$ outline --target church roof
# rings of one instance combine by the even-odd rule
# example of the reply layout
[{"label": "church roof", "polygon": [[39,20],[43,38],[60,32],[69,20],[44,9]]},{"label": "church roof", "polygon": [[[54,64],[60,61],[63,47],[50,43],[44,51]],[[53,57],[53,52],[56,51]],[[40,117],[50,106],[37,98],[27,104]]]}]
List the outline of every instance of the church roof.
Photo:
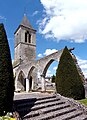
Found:
[{"label": "church roof", "polygon": [[20,25],[24,25],[23,26],[28,28],[32,28],[32,27],[27,17],[26,16],[25,14]]},{"label": "church roof", "polygon": [[36,32],[36,31],[31,25],[28,19],[24,13],[24,16],[21,23],[20,24],[14,33],[15,34],[20,27],[21,26],[31,29]]}]

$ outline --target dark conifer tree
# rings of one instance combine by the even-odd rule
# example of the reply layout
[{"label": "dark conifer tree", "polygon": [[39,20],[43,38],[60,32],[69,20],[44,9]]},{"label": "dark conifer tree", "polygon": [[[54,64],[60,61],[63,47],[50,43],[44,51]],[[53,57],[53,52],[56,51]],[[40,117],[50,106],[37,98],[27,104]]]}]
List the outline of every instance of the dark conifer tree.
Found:
[{"label": "dark conifer tree", "polygon": [[55,75],[53,75],[52,78],[52,83],[55,83]]},{"label": "dark conifer tree", "polygon": [[75,63],[68,49],[66,48],[68,47],[65,47],[61,56],[58,67],[56,73],[56,87],[57,93],[59,93],[64,96],[67,97],[77,99],[84,99],[85,97],[85,92],[83,84],[81,77],[82,76],[80,76]]},{"label": "dark conifer tree", "polygon": [[7,38],[6,32],[4,28],[4,26],[1,22],[0,27],[0,115],[3,115],[4,110],[6,112],[12,111],[13,103],[14,90],[14,86],[13,71],[11,59],[10,51]]}]

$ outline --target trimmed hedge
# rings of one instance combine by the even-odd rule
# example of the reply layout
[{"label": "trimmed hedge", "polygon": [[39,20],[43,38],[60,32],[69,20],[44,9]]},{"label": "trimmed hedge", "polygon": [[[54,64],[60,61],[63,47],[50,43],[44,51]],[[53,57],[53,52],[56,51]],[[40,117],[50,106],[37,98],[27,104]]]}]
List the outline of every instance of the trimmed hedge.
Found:
[{"label": "trimmed hedge", "polygon": [[84,99],[85,97],[85,92],[82,80],[79,74],[75,63],[67,47],[65,47],[62,54],[60,58],[59,64],[56,72],[56,89],[58,93],[66,97],[73,98],[77,100],[80,99]]},{"label": "trimmed hedge", "polygon": [[7,38],[6,32],[4,28],[4,26],[1,22],[0,27],[0,115],[3,115],[5,110],[5,112],[9,112],[12,111],[13,103],[14,90],[14,86],[13,71],[11,59],[10,51]]}]

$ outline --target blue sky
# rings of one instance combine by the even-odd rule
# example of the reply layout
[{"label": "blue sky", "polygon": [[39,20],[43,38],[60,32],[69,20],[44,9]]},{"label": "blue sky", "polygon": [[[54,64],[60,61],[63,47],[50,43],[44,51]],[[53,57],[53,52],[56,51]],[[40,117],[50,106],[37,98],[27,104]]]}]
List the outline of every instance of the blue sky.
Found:
[{"label": "blue sky", "polygon": [[[86,78],[87,76],[87,0],[83,1],[84,0],[25,0],[27,1],[23,0],[0,0],[0,23],[2,22],[4,23],[7,34],[11,52],[12,60],[14,59],[14,33],[16,29],[22,20],[24,14],[25,12],[31,24],[37,31],[36,41],[37,49],[37,59],[38,59],[53,52],[53,51],[63,49],[66,45],[68,48],[75,47],[75,49],[73,52],[76,56],[78,60],[78,62]],[[53,63],[48,71],[48,75],[52,75],[55,70],[57,63]]]}]

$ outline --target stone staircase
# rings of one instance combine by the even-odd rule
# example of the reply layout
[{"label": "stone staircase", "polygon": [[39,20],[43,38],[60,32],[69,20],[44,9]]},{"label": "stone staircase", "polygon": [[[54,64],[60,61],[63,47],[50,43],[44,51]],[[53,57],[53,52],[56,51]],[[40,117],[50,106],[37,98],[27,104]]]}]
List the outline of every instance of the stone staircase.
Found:
[{"label": "stone staircase", "polygon": [[75,101],[74,103],[63,97],[59,95],[51,95],[49,96],[48,96],[37,98],[24,99],[16,100],[14,101],[14,105],[15,109],[20,115],[23,120],[87,120],[87,116],[86,111],[80,106],[79,108],[79,105],[75,104]]}]

